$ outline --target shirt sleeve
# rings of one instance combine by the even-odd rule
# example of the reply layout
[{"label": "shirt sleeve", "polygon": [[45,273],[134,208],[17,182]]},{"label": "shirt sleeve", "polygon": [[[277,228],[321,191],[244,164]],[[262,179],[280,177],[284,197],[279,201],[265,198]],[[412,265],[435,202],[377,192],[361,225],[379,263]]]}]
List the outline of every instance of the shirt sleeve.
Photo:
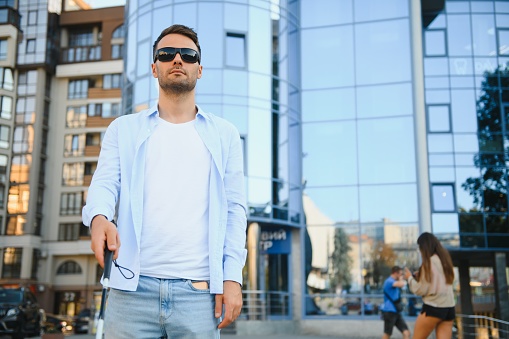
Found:
[{"label": "shirt sleeve", "polygon": [[410,276],[408,280],[408,285],[411,292],[415,294],[420,296],[424,296],[428,294],[429,292],[430,287],[430,283],[428,282],[422,277],[421,281],[417,281],[414,277]]},{"label": "shirt sleeve", "polygon": [[244,186],[244,177],[243,168],[244,166],[241,141],[237,130],[232,125],[232,130],[227,160],[225,169],[224,184],[228,207],[226,231],[223,254],[223,279],[235,281],[242,284],[242,270],[245,264],[247,254],[246,245],[246,229],[247,225],[246,208],[246,200]]}]

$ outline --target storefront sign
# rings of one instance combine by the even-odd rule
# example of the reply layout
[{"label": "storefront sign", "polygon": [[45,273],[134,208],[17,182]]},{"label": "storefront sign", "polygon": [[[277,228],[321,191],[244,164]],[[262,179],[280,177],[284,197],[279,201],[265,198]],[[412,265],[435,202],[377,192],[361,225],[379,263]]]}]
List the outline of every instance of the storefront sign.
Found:
[{"label": "storefront sign", "polygon": [[268,254],[291,254],[291,231],[283,228],[262,228],[260,236],[260,242],[259,244],[261,253]]}]

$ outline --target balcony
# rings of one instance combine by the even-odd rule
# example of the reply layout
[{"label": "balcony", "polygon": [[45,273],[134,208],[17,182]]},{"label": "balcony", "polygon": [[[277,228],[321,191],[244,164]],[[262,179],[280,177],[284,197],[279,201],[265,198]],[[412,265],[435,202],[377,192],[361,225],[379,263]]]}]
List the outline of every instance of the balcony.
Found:
[{"label": "balcony", "polygon": [[94,61],[101,61],[101,48],[100,44],[95,46],[81,46],[65,48],[61,48],[60,63],[74,63]]},{"label": "balcony", "polygon": [[91,99],[95,99],[116,98],[120,98],[121,96],[121,89],[119,88],[106,89],[100,88],[89,88],[88,91],[88,98]]},{"label": "balcony", "polygon": [[[106,127],[117,117],[105,118],[98,116],[91,116],[87,117],[86,127]],[[85,149],[85,155],[87,156],[86,152],[87,152]]]},{"label": "balcony", "polygon": [[85,148],[85,150],[84,155],[87,157],[92,157],[99,156],[100,150],[100,145],[87,145]]}]

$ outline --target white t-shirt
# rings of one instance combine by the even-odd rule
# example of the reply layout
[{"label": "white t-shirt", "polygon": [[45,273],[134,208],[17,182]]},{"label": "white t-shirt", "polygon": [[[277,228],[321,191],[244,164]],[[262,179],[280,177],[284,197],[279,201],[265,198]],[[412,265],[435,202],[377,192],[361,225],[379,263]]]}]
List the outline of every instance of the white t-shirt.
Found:
[{"label": "white t-shirt", "polygon": [[198,280],[209,280],[208,241],[208,222],[209,188],[211,165],[211,155],[195,129],[195,120],[177,125],[159,118],[159,122],[147,142],[147,156],[145,169],[144,204],[140,257],[141,275],[170,279],[178,278]]}]

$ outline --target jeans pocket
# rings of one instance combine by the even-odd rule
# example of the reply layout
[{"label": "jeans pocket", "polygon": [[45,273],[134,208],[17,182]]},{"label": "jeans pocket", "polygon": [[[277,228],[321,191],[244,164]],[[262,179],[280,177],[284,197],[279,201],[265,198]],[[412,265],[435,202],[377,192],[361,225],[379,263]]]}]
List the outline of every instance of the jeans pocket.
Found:
[{"label": "jeans pocket", "polygon": [[210,290],[208,281],[200,280],[202,281],[188,280],[188,284],[192,290],[202,292],[207,292],[207,294]]}]

